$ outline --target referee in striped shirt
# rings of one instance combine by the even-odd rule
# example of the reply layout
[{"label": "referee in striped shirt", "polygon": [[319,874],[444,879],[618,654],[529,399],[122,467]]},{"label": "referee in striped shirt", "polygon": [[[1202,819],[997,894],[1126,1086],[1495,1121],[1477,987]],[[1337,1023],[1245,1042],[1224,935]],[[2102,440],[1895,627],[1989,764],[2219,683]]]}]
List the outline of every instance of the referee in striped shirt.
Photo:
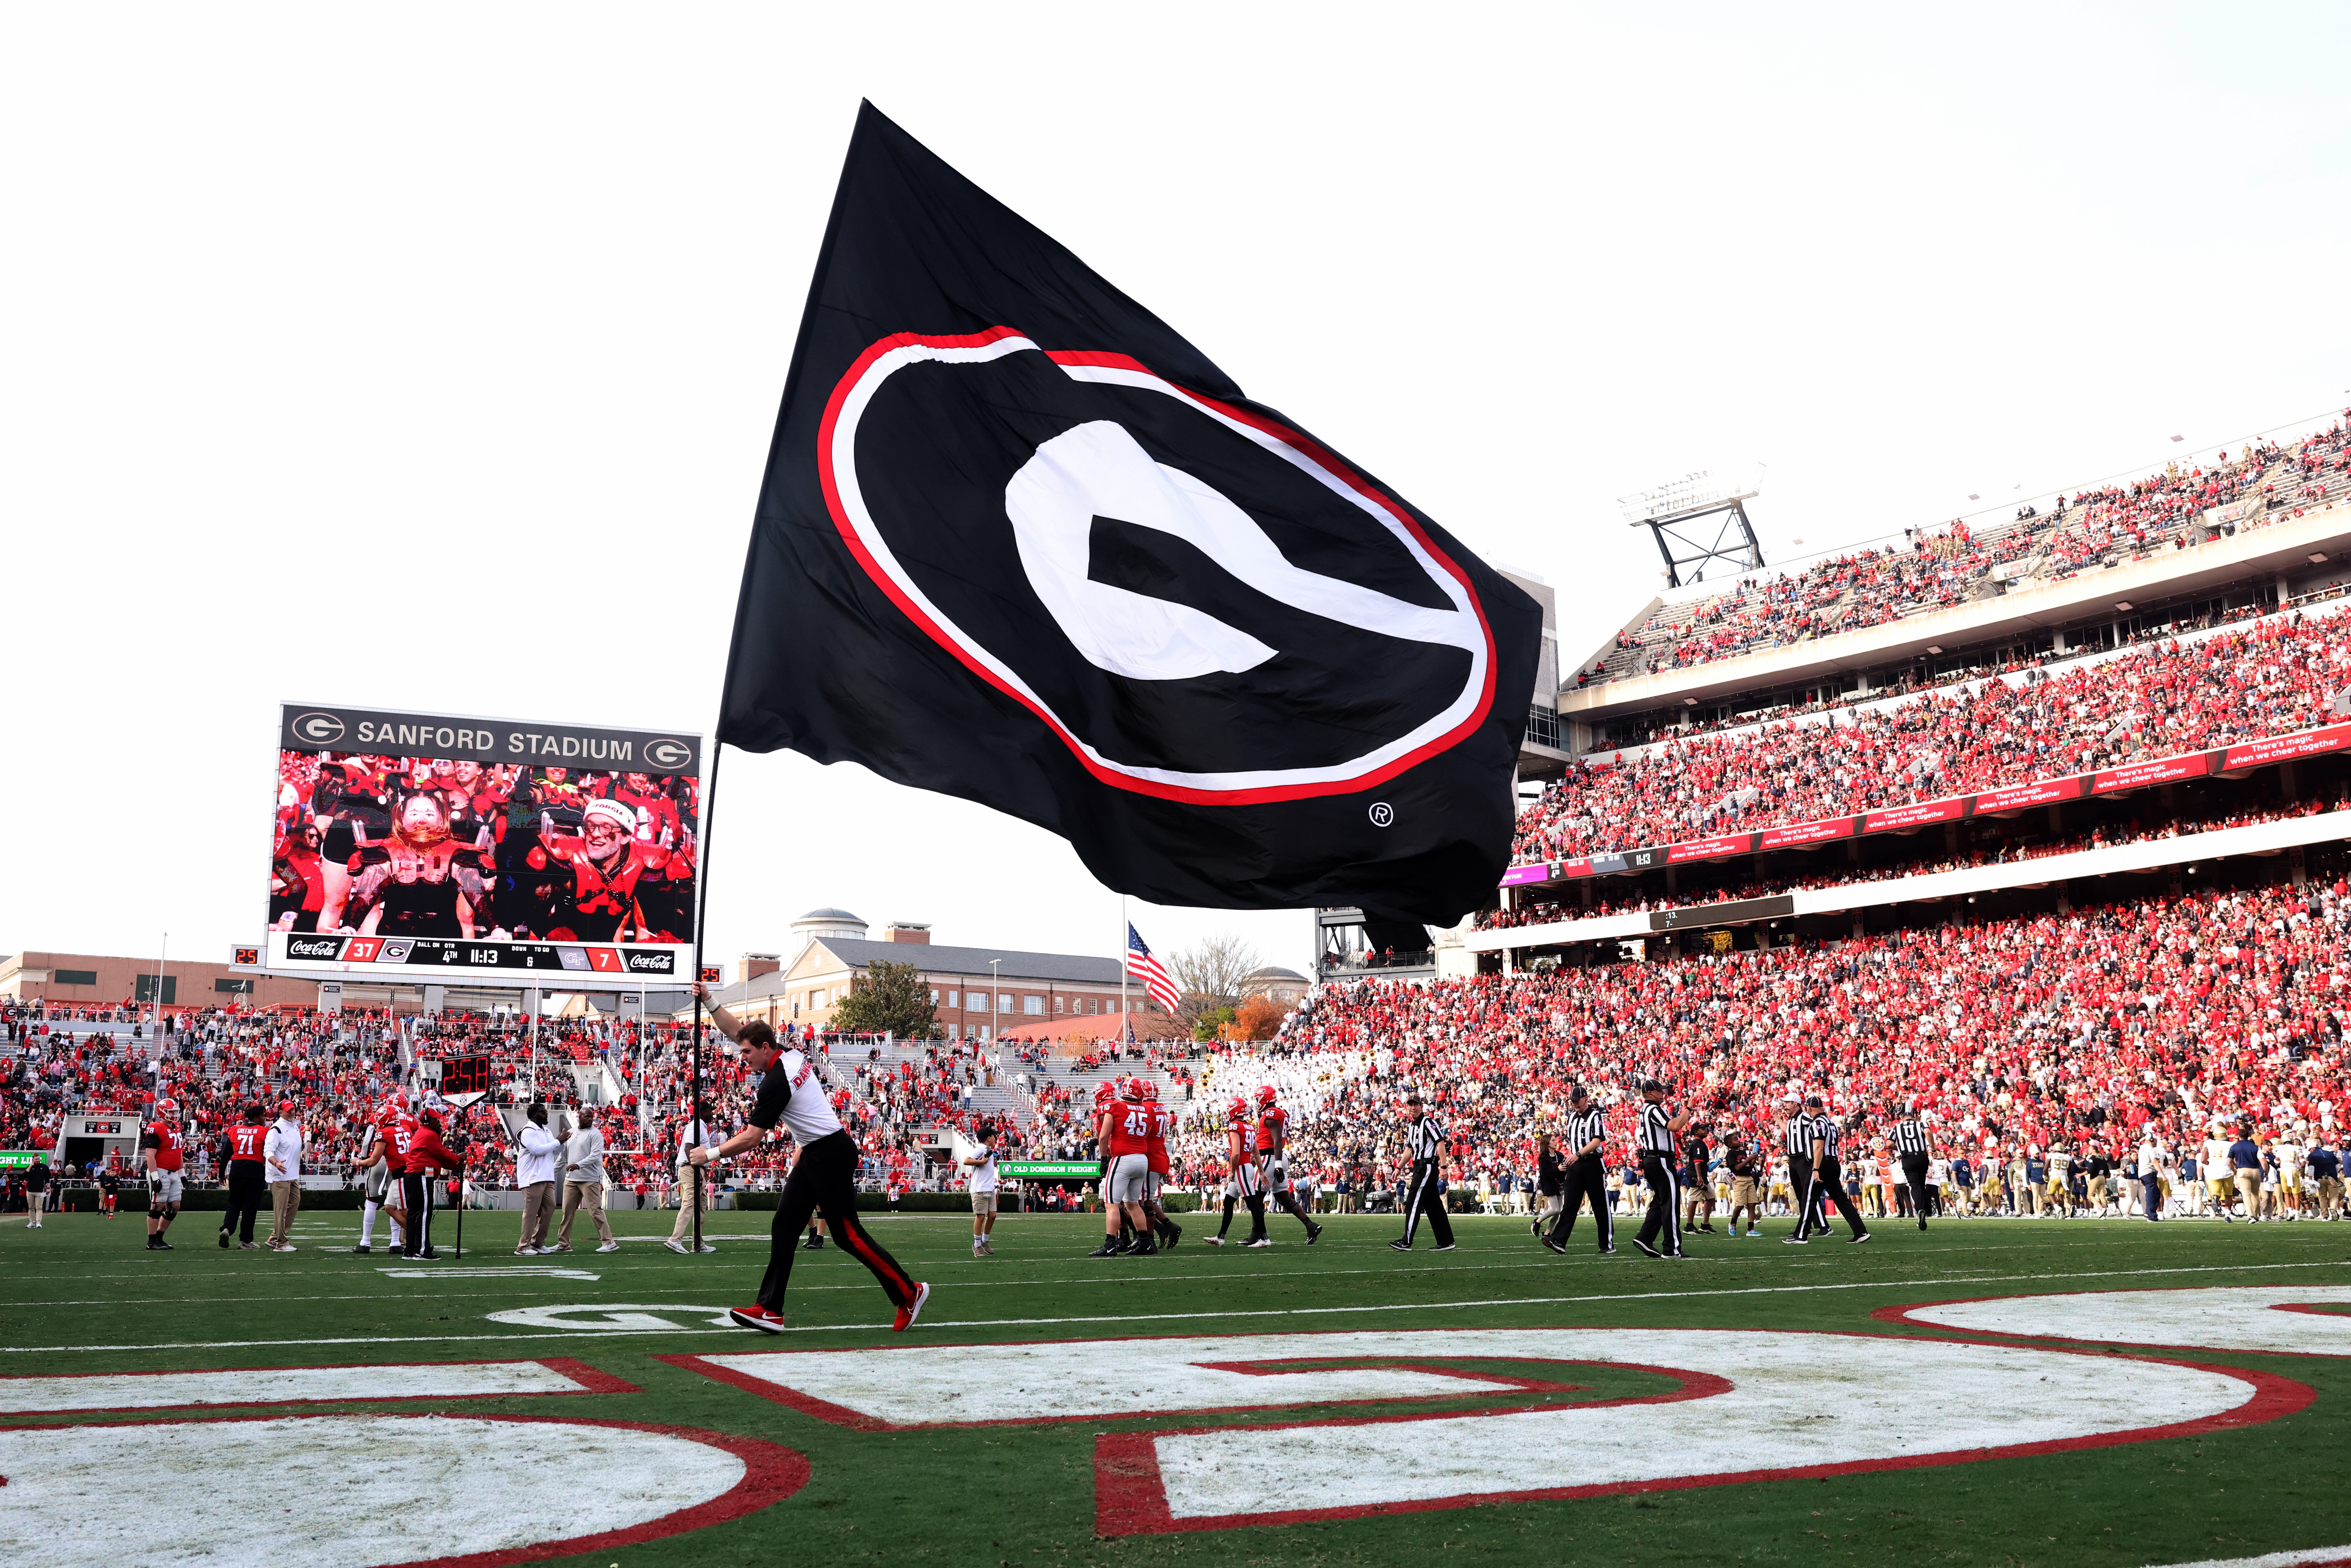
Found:
[{"label": "referee in striped shirt", "polygon": [[1595,1221],[1599,1254],[1614,1254],[1612,1211],[1606,1186],[1604,1114],[1580,1084],[1571,1091],[1571,1111],[1563,1141],[1568,1155],[1562,1207],[1543,1243],[1555,1253],[1565,1253],[1564,1242],[1587,1196]]},{"label": "referee in striped shirt", "polygon": [[1811,1134],[1798,1098],[1792,1094],[1786,1099],[1782,1109],[1781,1145],[1787,1167],[1789,1189],[1797,1215],[1796,1229],[1783,1239],[1783,1244],[1806,1244],[1813,1227],[1817,1195],[1813,1185]]},{"label": "referee in striped shirt", "polygon": [[1404,1237],[1388,1244],[1393,1250],[1411,1251],[1421,1215],[1426,1212],[1437,1252],[1454,1249],[1454,1238],[1439,1189],[1439,1162],[1447,1146],[1445,1133],[1436,1120],[1426,1113],[1422,1096],[1416,1092],[1406,1095],[1407,1140],[1413,1165],[1404,1209],[1406,1228]]},{"label": "referee in striped shirt", "polygon": [[1896,1148],[1911,1197],[1914,1214],[1922,1231],[1928,1228],[1927,1218],[1935,1203],[1927,1179],[1930,1156],[1929,1138],[1918,1118],[1915,1103],[1907,1107],[1901,1116],[1894,1122],[1892,1132]]},{"label": "referee in striped shirt", "polygon": [[1805,1205],[1805,1221],[1823,1236],[1829,1232],[1828,1209],[1832,1204],[1853,1230],[1851,1241],[1864,1243],[1871,1237],[1844,1186],[1841,1165],[1837,1155],[1838,1127],[1834,1119],[1826,1113],[1820,1096],[1809,1096],[1804,1103],[1805,1114],[1801,1120],[1811,1145],[1813,1197]]},{"label": "referee in striped shirt", "polygon": [[[1639,1120],[1638,1147],[1643,1173],[1652,1196],[1643,1225],[1633,1242],[1641,1251],[1656,1259],[1681,1259],[1680,1191],[1676,1174],[1676,1137],[1689,1124],[1689,1113],[1669,1113],[1664,1104],[1665,1084],[1652,1078],[1641,1083],[1644,1103]],[[1662,1249],[1653,1243],[1661,1238],[1665,1245]]]}]

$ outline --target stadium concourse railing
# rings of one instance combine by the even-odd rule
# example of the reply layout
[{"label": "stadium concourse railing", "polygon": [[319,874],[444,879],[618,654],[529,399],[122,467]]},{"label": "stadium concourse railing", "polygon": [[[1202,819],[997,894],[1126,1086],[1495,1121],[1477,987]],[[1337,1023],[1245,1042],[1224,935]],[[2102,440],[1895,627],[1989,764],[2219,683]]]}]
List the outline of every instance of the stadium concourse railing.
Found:
[{"label": "stadium concourse railing", "polygon": [[1760,898],[1687,905],[1474,932],[1461,945],[1474,954],[1611,938],[1626,939],[1680,929],[1698,929],[1802,915],[1843,913],[1891,904],[1928,902],[2007,888],[2024,887],[2237,856],[2273,854],[2300,846],[2351,838],[2351,810],[2338,810],[2033,858],[1888,879],[1856,882]]}]

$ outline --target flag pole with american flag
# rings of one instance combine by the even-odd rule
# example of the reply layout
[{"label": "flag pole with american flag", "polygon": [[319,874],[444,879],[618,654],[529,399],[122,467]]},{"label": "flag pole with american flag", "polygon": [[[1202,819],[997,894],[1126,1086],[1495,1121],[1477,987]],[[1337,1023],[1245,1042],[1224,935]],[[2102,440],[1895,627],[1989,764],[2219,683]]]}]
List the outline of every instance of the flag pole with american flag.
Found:
[{"label": "flag pole with american flag", "polygon": [[1142,982],[1150,999],[1171,1016],[1176,1015],[1182,995],[1168,973],[1154,955],[1131,922],[1126,928],[1127,946],[1124,967]]}]

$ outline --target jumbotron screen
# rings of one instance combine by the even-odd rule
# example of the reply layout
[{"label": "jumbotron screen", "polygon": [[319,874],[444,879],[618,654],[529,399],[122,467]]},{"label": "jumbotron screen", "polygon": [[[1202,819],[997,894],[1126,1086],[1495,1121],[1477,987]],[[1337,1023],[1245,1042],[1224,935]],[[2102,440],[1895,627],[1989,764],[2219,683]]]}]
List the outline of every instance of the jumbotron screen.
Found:
[{"label": "jumbotron screen", "polygon": [[621,978],[691,975],[705,741],[688,731],[639,731],[289,703],[281,707],[268,900],[267,966],[397,980],[452,980],[596,988]]}]

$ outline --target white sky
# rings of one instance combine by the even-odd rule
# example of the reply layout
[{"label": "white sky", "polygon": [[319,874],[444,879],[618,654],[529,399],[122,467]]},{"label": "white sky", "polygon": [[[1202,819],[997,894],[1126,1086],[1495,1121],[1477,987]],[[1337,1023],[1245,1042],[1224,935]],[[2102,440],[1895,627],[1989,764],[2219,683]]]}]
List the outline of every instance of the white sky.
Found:
[{"label": "white sky", "polygon": [[[810,272],[858,99],[876,104],[1193,339],[1240,382],[1395,487],[1483,554],[1543,573],[1562,589],[1566,658],[1596,643],[1657,580],[1652,547],[1620,522],[1614,497],[1711,462],[1767,464],[1757,520],[1774,559],[1952,515],[2222,444],[2351,402],[2342,281],[2351,246],[2351,26],[2342,7],[1680,8],[1674,23],[1618,8],[938,6],[632,8],[569,5],[400,8],[16,6],[0,13],[0,503],[11,700],[0,950],[59,949],[221,958],[261,926],[275,701],[287,697],[513,717],[708,728],[751,508]],[[719,800],[710,955],[782,946],[789,919],[817,904],[933,924],[941,942],[1112,952],[1117,906],[1060,841],[1019,822],[795,757],[728,755]],[[1162,952],[1227,928],[1304,967],[1308,916],[1136,908]]]}]

